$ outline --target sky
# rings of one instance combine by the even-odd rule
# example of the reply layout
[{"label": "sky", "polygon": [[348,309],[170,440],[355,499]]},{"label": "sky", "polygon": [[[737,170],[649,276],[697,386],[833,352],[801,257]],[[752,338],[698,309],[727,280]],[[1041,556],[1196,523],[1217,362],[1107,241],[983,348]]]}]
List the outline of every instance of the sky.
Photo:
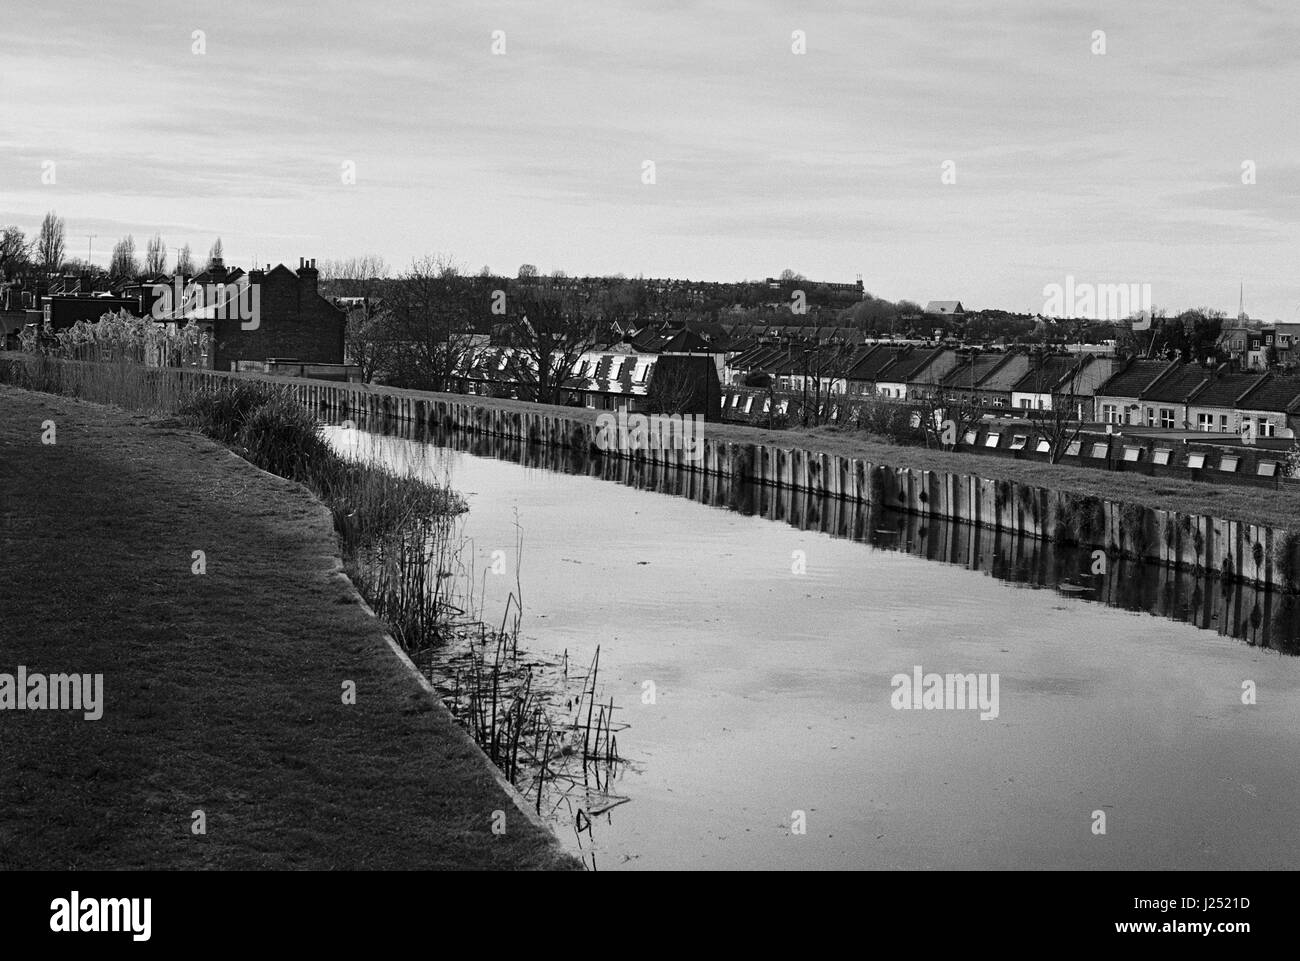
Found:
[{"label": "sky", "polygon": [[1209,306],[1236,315],[1240,283],[1250,316],[1300,321],[1300,118],[1300,7],[1291,2],[931,0],[879,3],[606,0],[556,3],[426,0],[279,2],[5,2],[0,18],[0,220],[34,232],[47,209],[66,219],[69,253],[106,264],[114,242],[130,232],[140,252],[156,230],[173,249],[187,242],[201,259],[218,235],[231,265],[381,254],[395,271],[428,253],[448,253],[468,269],[514,274],[523,262],[547,271],[730,281],[774,276],[787,267],[816,280],[863,283],[876,296],[1041,312],[1047,284],[1150,284],[1155,307]]}]

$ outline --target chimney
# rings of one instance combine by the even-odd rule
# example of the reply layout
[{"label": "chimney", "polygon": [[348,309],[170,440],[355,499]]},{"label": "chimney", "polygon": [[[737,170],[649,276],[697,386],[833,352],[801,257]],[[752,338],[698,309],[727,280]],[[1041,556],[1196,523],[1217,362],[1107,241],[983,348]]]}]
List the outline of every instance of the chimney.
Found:
[{"label": "chimney", "polygon": [[300,309],[306,309],[309,303],[318,292],[318,273],[315,267],[315,261],[300,258],[300,267],[298,272],[299,280]]},{"label": "chimney", "polygon": [[227,274],[227,271],[224,265],[224,261],[222,257],[213,257],[209,269],[213,282],[218,283],[224,283]]}]

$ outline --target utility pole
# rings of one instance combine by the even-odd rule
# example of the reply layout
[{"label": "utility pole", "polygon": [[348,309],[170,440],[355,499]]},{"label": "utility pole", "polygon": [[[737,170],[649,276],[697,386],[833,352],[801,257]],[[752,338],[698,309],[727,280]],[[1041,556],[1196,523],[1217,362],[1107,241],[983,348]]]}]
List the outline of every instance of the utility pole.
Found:
[{"label": "utility pole", "polygon": [[98,235],[88,235],[88,250],[87,265],[89,266],[91,263],[91,246],[94,238],[95,240]]}]

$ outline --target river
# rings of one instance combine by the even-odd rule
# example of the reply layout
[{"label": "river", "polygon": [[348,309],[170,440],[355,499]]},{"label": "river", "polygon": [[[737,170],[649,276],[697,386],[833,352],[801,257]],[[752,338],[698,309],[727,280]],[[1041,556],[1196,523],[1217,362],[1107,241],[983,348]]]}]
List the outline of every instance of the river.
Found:
[{"label": "river", "polygon": [[[618,708],[623,766],[615,788],[632,800],[597,818],[589,834],[557,823],[560,838],[596,869],[1283,868],[1300,861],[1300,663],[1294,603],[1151,567],[1112,570],[1109,577],[1089,577],[1089,558],[1034,542],[1002,543],[990,533],[764,490],[739,490],[697,475],[645,478],[618,462],[599,467],[562,452],[437,436],[433,443],[334,426],[327,432],[338,450],[453,485],[469,502],[463,528],[481,573],[505,557],[507,576],[481,575],[489,621],[515,587],[516,536],[522,532],[523,647],[585,664],[600,644],[600,684]],[[914,708],[898,689],[917,672],[976,676],[997,707]]]}]

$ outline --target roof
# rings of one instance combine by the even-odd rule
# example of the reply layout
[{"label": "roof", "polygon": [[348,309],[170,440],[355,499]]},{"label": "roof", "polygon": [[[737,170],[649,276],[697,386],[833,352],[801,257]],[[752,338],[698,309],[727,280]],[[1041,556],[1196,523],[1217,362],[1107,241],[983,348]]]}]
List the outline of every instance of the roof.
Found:
[{"label": "roof", "polygon": [[1059,388],[1068,386],[1068,380],[1074,372],[1086,366],[1087,360],[1073,356],[1052,355],[1043,358],[1037,363],[1032,364],[1029,368],[1011,388],[1013,392],[1042,393],[1053,393]]},{"label": "roof", "polygon": [[908,348],[895,348],[882,345],[871,345],[870,349],[855,362],[849,369],[846,375],[849,380],[872,382],[877,380],[881,371],[907,352]]},{"label": "roof", "polygon": [[1131,362],[1098,387],[1096,394],[1100,396],[1139,397],[1157,378],[1176,367],[1176,363],[1163,360],[1153,360],[1139,359]]},{"label": "roof", "polygon": [[1242,409],[1255,410],[1286,411],[1297,405],[1300,400],[1300,375],[1281,376],[1277,375],[1267,375],[1264,381],[1239,400],[1238,407]]},{"label": "roof", "polygon": [[1221,370],[1212,375],[1210,382],[1194,396],[1193,401],[1196,405],[1214,407],[1233,408],[1237,406],[1237,400],[1260,384],[1268,375],[1260,373],[1226,372]]},{"label": "roof", "polygon": [[879,375],[878,380],[893,383],[908,383],[918,376],[935,360],[944,352],[945,348],[937,348],[933,350],[916,350],[903,357],[899,358]]},{"label": "roof", "polygon": [[1182,364],[1153,383],[1139,395],[1139,399],[1179,403],[1186,403],[1203,387],[1209,382],[1212,372],[1197,364]]},{"label": "roof", "polygon": [[939,381],[942,386],[950,388],[967,388],[978,387],[981,381],[1006,360],[1006,354],[982,353],[971,357],[964,357],[955,368]]},{"label": "roof", "polygon": [[948,314],[961,312],[965,313],[960,301],[954,300],[937,300],[928,302],[925,308],[925,313]]}]

